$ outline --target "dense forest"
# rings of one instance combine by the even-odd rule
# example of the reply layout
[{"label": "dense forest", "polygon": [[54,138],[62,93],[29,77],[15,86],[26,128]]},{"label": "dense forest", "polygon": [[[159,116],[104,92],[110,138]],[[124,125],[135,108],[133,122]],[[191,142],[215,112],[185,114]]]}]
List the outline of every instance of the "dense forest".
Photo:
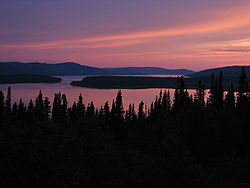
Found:
[{"label": "dense forest", "polygon": [[161,91],[149,108],[145,109],[143,101],[139,105],[139,109],[135,109],[134,104],[130,104],[128,109],[124,109],[122,99],[122,91],[118,92],[116,99],[110,105],[107,101],[100,109],[96,109],[93,102],[85,106],[82,95],[72,106],[68,106],[66,94],[56,93],[52,102],[40,92],[35,100],[25,105],[20,98],[20,103],[11,103],[11,87],[6,94],[0,91],[0,149],[1,153],[0,170],[2,187],[105,187],[109,188],[118,187],[192,187],[227,187],[250,187],[250,97],[245,69],[242,69],[238,84],[225,91],[223,84],[223,72],[218,76],[211,75],[211,83],[207,99],[205,99],[205,90],[202,82],[198,80],[196,93],[192,97],[186,89],[183,76],[178,78],[173,101],[170,100],[170,95],[168,91]]}]

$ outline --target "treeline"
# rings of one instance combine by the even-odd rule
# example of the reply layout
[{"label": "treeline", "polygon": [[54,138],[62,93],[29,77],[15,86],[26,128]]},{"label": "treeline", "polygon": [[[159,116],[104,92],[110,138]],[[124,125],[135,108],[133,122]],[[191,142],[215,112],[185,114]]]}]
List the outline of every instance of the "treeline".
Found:
[{"label": "treeline", "polygon": [[147,110],[143,102],[139,103],[139,108],[135,109],[134,104],[130,104],[126,111],[123,106],[122,91],[118,92],[116,99],[110,105],[107,101],[100,109],[96,109],[93,102],[85,106],[82,95],[72,106],[68,106],[66,94],[56,93],[52,102],[40,92],[33,103],[32,99],[27,106],[22,102],[11,104],[11,88],[9,88],[6,97],[0,91],[0,135],[2,152],[1,169],[5,186],[12,187],[18,185],[65,187],[187,187],[248,187],[250,183],[249,177],[250,171],[250,98],[245,69],[242,70],[236,90],[232,84],[230,90],[225,91],[223,87],[223,76],[222,71],[217,79],[211,75],[211,85],[206,100],[204,84],[200,80],[194,96],[189,94],[185,86],[183,77],[178,77],[173,101],[171,101],[169,90],[161,91]]}]

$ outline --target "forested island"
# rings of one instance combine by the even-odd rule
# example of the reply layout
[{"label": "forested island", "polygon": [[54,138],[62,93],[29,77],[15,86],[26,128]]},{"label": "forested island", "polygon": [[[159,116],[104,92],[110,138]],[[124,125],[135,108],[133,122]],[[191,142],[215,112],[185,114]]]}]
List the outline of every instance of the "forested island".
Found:
[{"label": "forested island", "polygon": [[[75,86],[92,88],[103,89],[137,89],[160,88],[176,88],[177,77],[154,77],[132,76],[89,76],[91,77],[86,77],[84,78],[80,81],[75,81],[71,82],[71,86]],[[197,84],[200,79],[207,90],[210,86],[210,84],[211,76],[198,76],[196,77],[184,77],[185,83],[185,85],[187,89],[197,89]],[[231,85],[232,84],[237,85],[238,81],[238,78],[234,77],[223,77],[224,88],[229,89]]]},{"label": "forested island", "polygon": [[60,78],[49,76],[44,75],[28,74],[8,74],[10,75],[2,74],[4,75],[0,75],[0,84],[8,84],[25,83],[57,83],[61,82],[62,79]]},{"label": "forested island", "polygon": [[101,109],[95,109],[94,102],[84,105],[82,95],[72,106],[68,106],[66,94],[56,93],[52,102],[40,91],[36,99],[26,106],[20,98],[20,103],[11,103],[11,87],[7,93],[0,92],[0,142],[1,158],[0,163],[1,187],[105,187],[109,188],[124,187],[156,187],[161,188],[172,187],[191,188],[189,187],[205,188],[218,187],[223,188],[250,187],[250,159],[250,94],[245,70],[243,69],[236,85],[231,85],[230,89],[225,93],[222,72],[219,76],[211,75],[207,101],[205,97],[205,89],[202,81],[198,81],[194,96],[190,95],[186,89],[185,80],[182,76],[176,79],[176,88],[173,101],[170,100],[170,94],[168,90],[161,91],[151,105],[146,108],[143,101],[139,105],[139,109],[134,109],[134,104],[130,104],[128,109],[124,109],[123,105],[122,90],[118,92],[116,99],[111,103],[105,101]]},{"label": "forested island", "polygon": [[[74,86],[85,87],[103,89],[138,89],[159,88],[176,88],[177,77],[167,77],[169,76],[164,77],[144,76],[115,76],[92,76],[83,78],[81,81],[74,81],[70,84]],[[227,66],[229,67],[224,67],[204,70],[184,76],[185,83],[186,89],[196,89],[198,81],[201,80],[205,88],[207,89],[210,87],[211,75],[219,76],[220,72],[223,72],[223,80],[224,88],[228,90],[231,86],[231,84],[238,85],[238,75],[240,75],[242,67],[238,66]],[[244,71],[245,69],[246,75],[250,75],[250,66],[244,66]]]}]

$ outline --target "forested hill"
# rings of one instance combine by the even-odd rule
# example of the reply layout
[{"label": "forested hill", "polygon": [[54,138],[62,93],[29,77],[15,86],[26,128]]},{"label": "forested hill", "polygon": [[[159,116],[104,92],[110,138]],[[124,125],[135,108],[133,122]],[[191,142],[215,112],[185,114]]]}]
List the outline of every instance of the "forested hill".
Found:
[{"label": "forested hill", "polygon": [[223,71],[223,77],[229,77],[233,78],[238,77],[238,74],[239,76],[243,67],[245,67],[244,68],[246,72],[246,76],[249,77],[250,77],[250,66],[232,66],[228,66],[226,67],[216,68],[203,70],[199,72],[194,73],[189,75],[191,77],[203,77],[210,76],[214,73],[215,75],[219,75],[220,71]]},{"label": "forested hill", "polygon": [[122,67],[120,68],[104,68],[104,70],[106,70],[111,71],[113,75],[185,75],[194,73],[195,72],[187,69],[167,69],[156,67]]},{"label": "forested hill", "polygon": [[53,76],[65,76],[88,75],[152,75],[158,75],[162,74],[167,75],[181,75],[192,74],[194,71],[183,69],[166,69],[155,67],[133,67],[111,68],[99,68],[82,65],[76,63],[70,62],[54,64],[40,63],[31,63],[9,62],[0,62],[0,74],[39,74]]},{"label": "forested hill", "polygon": [[40,63],[28,63],[12,62],[2,63],[4,62],[0,63],[0,74],[28,74],[32,73],[33,74],[37,74],[55,76],[63,76],[84,75],[98,75],[103,74],[103,70],[98,68],[91,67],[69,62],[65,63],[54,64]]}]

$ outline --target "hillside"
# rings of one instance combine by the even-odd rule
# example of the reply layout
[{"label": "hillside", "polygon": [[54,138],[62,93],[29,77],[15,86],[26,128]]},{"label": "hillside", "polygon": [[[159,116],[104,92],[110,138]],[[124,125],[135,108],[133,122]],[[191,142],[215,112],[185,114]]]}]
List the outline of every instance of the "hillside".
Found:
[{"label": "hillside", "polygon": [[82,65],[75,63],[70,62],[54,64],[40,63],[30,63],[10,62],[0,62],[0,74],[39,74],[53,76],[67,76],[90,75],[154,75],[158,74],[158,75],[162,74],[169,75],[184,75],[193,73],[194,72],[189,70],[183,69],[174,69],[174,70],[155,67],[133,67],[111,68],[99,68]]},{"label": "hillside", "polygon": [[194,73],[189,75],[191,77],[204,77],[209,76],[214,73],[216,75],[217,75],[221,72],[219,71],[223,71],[223,77],[229,77],[233,78],[237,77],[238,78],[241,72],[242,68],[243,67],[244,67],[245,71],[246,71],[247,77],[250,77],[250,66],[232,66],[228,66],[226,67],[216,68],[203,70],[199,72]]},{"label": "hillside", "polygon": [[13,62],[10,62],[6,63],[0,63],[0,74],[30,74],[30,73],[34,74],[38,74],[54,76],[63,76],[84,75],[95,75],[102,74],[104,70],[96,68],[82,65],[81,65],[74,63],[69,62],[65,63],[54,64],[40,63],[27,63]]},{"label": "hillside", "polygon": [[194,73],[195,72],[190,70],[184,69],[167,69],[156,67],[123,67],[121,68],[104,68],[104,70],[106,70],[111,71],[113,75],[185,75]]},{"label": "hillside", "polygon": [[0,84],[7,84],[24,83],[57,83],[61,82],[61,78],[59,78],[48,76],[41,75],[27,74],[21,74],[17,75],[11,74],[13,75],[0,75]]}]

